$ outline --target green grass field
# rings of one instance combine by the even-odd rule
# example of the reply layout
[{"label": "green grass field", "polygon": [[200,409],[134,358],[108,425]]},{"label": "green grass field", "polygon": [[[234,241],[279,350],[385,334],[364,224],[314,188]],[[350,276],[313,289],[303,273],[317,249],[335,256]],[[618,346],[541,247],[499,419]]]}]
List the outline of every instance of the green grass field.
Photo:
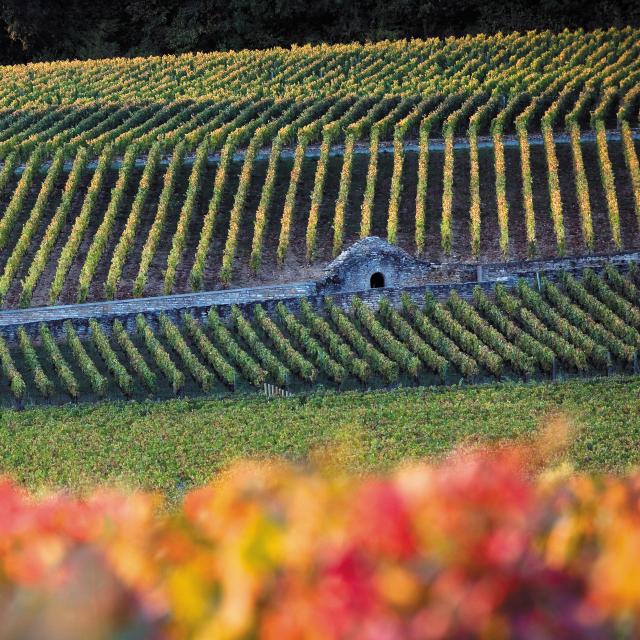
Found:
[{"label": "green grass field", "polygon": [[220,400],[176,400],[153,403],[104,403],[91,406],[37,408],[21,412],[5,411],[0,415],[0,470],[32,488],[63,487],[78,489],[104,483],[158,489],[175,498],[186,488],[203,483],[227,463],[237,458],[281,456],[302,461],[315,451],[326,451],[329,444],[348,445],[336,447],[337,462],[361,469],[377,469],[405,458],[443,455],[458,443],[490,442],[531,434],[554,412],[567,413],[577,428],[575,438],[565,455],[579,469],[619,472],[640,463],[640,379],[636,377],[573,381],[551,384],[514,384],[438,389],[423,388],[378,392],[299,396],[284,400],[270,400],[254,397]]}]

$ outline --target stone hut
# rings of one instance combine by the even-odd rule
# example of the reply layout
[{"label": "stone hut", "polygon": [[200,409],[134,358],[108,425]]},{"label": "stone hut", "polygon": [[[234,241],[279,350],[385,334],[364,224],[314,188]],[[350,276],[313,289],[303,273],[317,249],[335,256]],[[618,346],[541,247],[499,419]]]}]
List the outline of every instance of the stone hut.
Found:
[{"label": "stone hut", "polygon": [[431,263],[419,260],[400,248],[376,236],[369,236],[357,242],[347,249],[324,269],[322,278],[317,284],[319,293],[328,294],[360,291],[376,288],[398,288],[422,285],[427,282],[432,268]]}]

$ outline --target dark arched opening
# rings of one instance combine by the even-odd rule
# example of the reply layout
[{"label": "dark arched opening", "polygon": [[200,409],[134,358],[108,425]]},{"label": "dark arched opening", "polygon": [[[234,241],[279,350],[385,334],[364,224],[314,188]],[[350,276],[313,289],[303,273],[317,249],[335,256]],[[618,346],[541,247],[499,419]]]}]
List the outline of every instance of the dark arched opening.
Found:
[{"label": "dark arched opening", "polygon": [[370,288],[383,288],[385,285],[385,280],[384,275],[380,272],[375,272],[370,279]]}]

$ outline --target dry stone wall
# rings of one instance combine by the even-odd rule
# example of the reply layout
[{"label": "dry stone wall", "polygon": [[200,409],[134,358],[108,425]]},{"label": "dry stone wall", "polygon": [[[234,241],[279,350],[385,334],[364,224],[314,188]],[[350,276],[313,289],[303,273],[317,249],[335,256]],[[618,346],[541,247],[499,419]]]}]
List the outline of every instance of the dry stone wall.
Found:
[{"label": "dry stone wall", "polygon": [[[142,312],[152,326],[157,327],[160,314],[164,313],[179,322],[184,311],[202,320],[213,305],[223,319],[228,319],[233,305],[237,305],[248,315],[252,314],[254,305],[259,304],[272,314],[281,301],[294,313],[299,310],[301,299],[305,298],[317,310],[322,311],[324,298],[329,295],[344,311],[349,310],[352,296],[357,295],[374,309],[383,297],[398,307],[404,292],[419,304],[428,290],[441,300],[454,290],[464,299],[471,299],[475,285],[490,293],[498,282],[513,286],[520,277],[536,286],[541,275],[555,281],[562,269],[578,276],[586,266],[599,273],[608,262],[625,272],[631,262],[640,260],[640,252],[603,256],[590,256],[557,260],[478,265],[457,265],[457,273],[448,275],[458,281],[440,282],[440,266],[421,261],[378,238],[367,238],[349,249],[325,270],[325,277],[320,281],[137,299],[13,310],[0,312],[0,332],[7,341],[15,342],[17,328],[21,326],[37,341],[39,324],[46,321],[55,337],[64,338],[63,322],[70,320],[81,337],[89,334],[88,321],[94,317],[108,333],[115,318],[120,319],[128,330],[135,331],[135,317]],[[372,273],[383,273],[385,287],[370,288],[370,280]]]}]

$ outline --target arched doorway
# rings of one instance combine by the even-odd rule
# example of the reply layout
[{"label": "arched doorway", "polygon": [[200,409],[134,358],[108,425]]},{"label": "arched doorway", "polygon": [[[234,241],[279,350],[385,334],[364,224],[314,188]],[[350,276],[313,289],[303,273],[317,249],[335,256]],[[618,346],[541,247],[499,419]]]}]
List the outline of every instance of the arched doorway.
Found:
[{"label": "arched doorway", "polygon": [[370,279],[370,288],[383,288],[385,285],[385,280],[384,275],[380,272],[375,272]]}]

